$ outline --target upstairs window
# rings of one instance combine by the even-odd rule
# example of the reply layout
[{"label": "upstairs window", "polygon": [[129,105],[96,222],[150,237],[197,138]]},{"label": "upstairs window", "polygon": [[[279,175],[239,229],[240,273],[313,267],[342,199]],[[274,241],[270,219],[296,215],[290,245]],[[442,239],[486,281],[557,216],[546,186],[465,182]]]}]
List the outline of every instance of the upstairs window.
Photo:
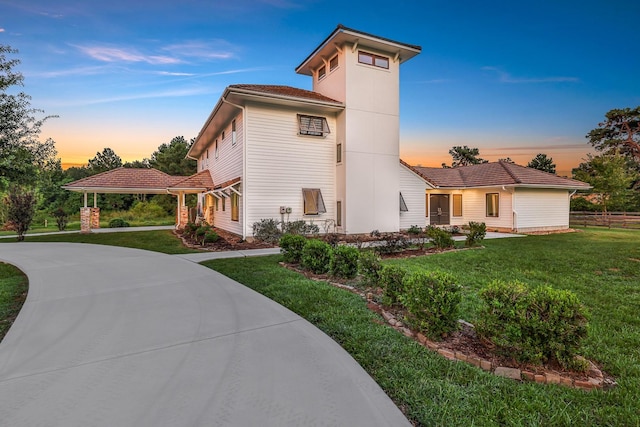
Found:
[{"label": "upstairs window", "polygon": [[235,146],[236,144],[237,133],[236,132],[236,122],[235,118],[232,122],[232,146]]},{"label": "upstairs window", "polygon": [[338,57],[336,54],[329,62],[329,67],[330,71],[332,71],[338,67]]},{"label": "upstairs window", "polygon": [[342,144],[337,144],[336,147],[336,161],[337,163],[341,163],[342,161]]},{"label": "upstairs window", "polygon": [[214,143],[214,153],[215,159],[218,159],[219,155],[218,140],[216,139]]},{"label": "upstairs window", "polygon": [[304,209],[304,215],[317,215],[321,213],[326,213],[326,209],[320,189],[314,189],[302,188],[303,195]]},{"label": "upstairs window", "polygon": [[326,75],[326,66],[323,65],[323,66],[319,68],[318,73],[318,80],[319,80],[323,79]]},{"label": "upstairs window", "polygon": [[361,51],[358,51],[358,62],[364,64],[386,69],[389,69],[389,58]]},{"label": "upstairs window", "polygon": [[486,217],[499,217],[499,193],[486,193]]},{"label": "upstairs window", "polygon": [[312,116],[304,115],[298,115],[299,127],[299,135],[324,136],[330,133],[328,123],[325,117]]},{"label": "upstairs window", "polygon": [[399,194],[399,206],[400,212],[408,212],[408,208],[404,199],[401,192]]}]

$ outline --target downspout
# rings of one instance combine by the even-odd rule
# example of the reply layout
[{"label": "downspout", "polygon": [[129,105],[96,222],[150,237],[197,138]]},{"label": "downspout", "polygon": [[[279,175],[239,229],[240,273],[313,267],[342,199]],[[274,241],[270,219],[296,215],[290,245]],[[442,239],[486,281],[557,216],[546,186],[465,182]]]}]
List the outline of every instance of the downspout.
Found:
[{"label": "downspout", "polygon": [[516,233],[518,230],[518,213],[515,208],[516,202],[515,189],[514,187],[513,191],[509,191],[505,186],[502,186],[502,190],[512,195],[512,228]]},{"label": "downspout", "polygon": [[242,201],[242,238],[246,240],[247,234],[247,194],[248,194],[247,187],[247,164],[246,135],[247,125],[246,127],[247,116],[245,107],[228,101],[224,96],[221,99],[223,103],[226,103],[241,110],[242,112],[242,179],[242,183],[243,187],[242,192],[245,197],[241,197]]}]

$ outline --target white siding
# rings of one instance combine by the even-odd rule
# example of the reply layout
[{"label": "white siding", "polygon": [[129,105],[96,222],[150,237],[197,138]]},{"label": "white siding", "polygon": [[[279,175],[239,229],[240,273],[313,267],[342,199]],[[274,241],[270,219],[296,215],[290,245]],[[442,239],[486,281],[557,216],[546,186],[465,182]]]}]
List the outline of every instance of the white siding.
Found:
[{"label": "white siding", "polygon": [[517,231],[534,231],[567,229],[569,226],[569,196],[567,190],[516,188],[515,197],[514,209],[516,213],[516,225]]},{"label": "white siding", "polygon": [[[336,123],[334,115],[259,104],[248,104],[245,110],[247,114],[245,196],[248,204],[246,234],[251,236],[253,223],[268,218],[293,221],[300,219],[317,224],[322,232],[325,220],[335,220],[336,199],[335,194],[335,147]],[[329,135],[323,137],[299,136],[297,114],[308,114],[326,117],[331,131]],[[320,188],[327,212],[319,215],[304,215],[302,188]],[[281,216],[279,212],[280,205],[292,208],[292,214]]]},{"label": "white siding", "polygon": [[[438,194],[462,194],[462,217],[454,217],[453,212],[452,199],[450,196],[450,224],[460,226],[466,224],[470,221],[483,222],[486,224],[488,229],[513,229],[512,194],[508,191],[504,191],[499,187],[494,188],[467,189],[459,190],[446,190],[436,189],[427,191],[427,199],[429,193]],[[499,193],[499,217],[486,217],[486,193]],[[427,219],[427,224],[429,223],[429,219]]]},{"label": "white siding", "polygon": [[[211,173],[214,185],[219,185],[223,183],[240,177],[242,180],[242,163],[244,143],[243,117],[241,112],[235,117],[236,123],[236,145],[232,144],[231,120],[224,128],[225,138],[222,140],[222,131],[208,144],[209,156],[205,161],[205,166],[207,166]],[[236,234],[242,235],[242,229],[243,207],[242,198],[240,199],[239,216],[239,221],[231,221],[231,200],[228,196],[225,201],[225,211],[222,211],[222,200],[218,201],[218,210],[214,212],[214,218],[213,225]],[[218,141],[218,156],[216,159],[214,144],[216,138]],[[244,182],[239,187],[239,191],[243,193]],[[204,155],[206,158],[206,150]]]},{"label": "white siding", "polygon": [[399,164],[400,172],[400,191],[407,206],[408,212],[400,212],[400,229],[406,230],[413,225],[424,227],[426,223],[425,198],[425,193],[427,186],[423,180],[410,170],[401,164]]}]

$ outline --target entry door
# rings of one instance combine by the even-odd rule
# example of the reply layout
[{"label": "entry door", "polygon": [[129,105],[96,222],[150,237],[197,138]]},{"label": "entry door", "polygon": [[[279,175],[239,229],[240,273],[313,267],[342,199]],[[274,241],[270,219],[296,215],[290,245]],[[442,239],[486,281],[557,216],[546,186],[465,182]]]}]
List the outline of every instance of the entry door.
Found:
[{"label": "entry door", "polygon": [[449,225],[450,221],[449,206],[449,195],[445,194],[430,194],[429,200],[430,210],[430,225]]}]

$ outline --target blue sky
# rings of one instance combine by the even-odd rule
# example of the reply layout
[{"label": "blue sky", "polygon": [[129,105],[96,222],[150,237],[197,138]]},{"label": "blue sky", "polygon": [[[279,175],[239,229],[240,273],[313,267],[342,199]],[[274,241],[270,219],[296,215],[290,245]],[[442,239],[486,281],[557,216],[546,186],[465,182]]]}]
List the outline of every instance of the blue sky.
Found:
[{"label": "blue sky", "polygon": [[0,42],[18,49],[25,86],[34,106],[59,117],[46,123],[42,136],[54,138],[63,164],[83,163],[108,146],[125,160],[142,159],[175,136],[195,137],[226,86],[239,83],[282,84],[311,89],[311,78],[295,74],[294,68],[339,24],[424,48],[420,55],[402,65],[401,77],[401,156],[411,163],[434,166],[449,160],[448,149],[456,144],[478,147],[482,157],[492,160],[508,156],[524,165],[538,152],[548,153],[558,163],[559,173],[567,173],[585,157],[590,148],[584,136],[613,108],[640,106],[640,33],[637,29],[640,1],[539,1],[535,2],[491,1],[357,1],[283,0],[187,1],[0,0]]}]

